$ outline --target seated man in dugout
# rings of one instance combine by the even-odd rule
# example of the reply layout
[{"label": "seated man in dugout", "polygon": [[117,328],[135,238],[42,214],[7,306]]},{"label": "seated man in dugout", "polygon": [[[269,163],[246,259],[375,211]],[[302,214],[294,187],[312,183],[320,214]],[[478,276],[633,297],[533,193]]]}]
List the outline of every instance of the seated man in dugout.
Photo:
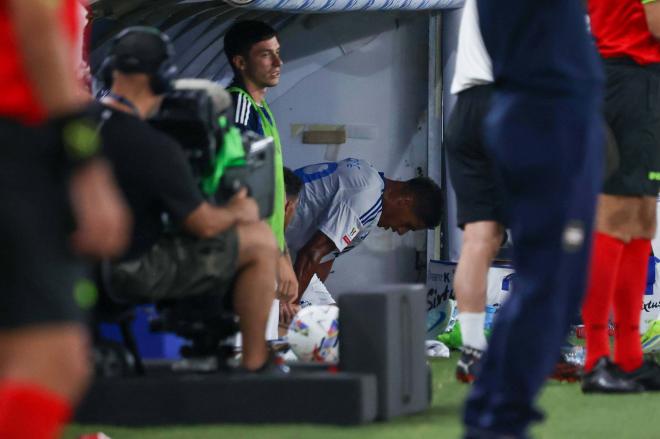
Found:
[{"label": "seated man in dugout", "polygon": [[[301,297],[299,305],[291,304],[287,305],[296,311],[300,308],[312,305],[335,305],[336,303],[334,299],[316,273],[315,273]],[[284,177],[286,193],[285,214],[285,230],[294,218],[300,197],[303,185],[303,180],[290,169],[285,167],[284,170]]]},{"label": "seated man in dugout", "polygon": [[442,191],[437,184],[427,177],[417,177],[403,182],[387,178],[369,163],[360,159],[348,158],[341,161],[315,164],[298,169],[294,172],[303,182],[294,216],[286,231],[286,239],[295,262],[294,267],[299,283],[299,301],[316,275],[324,283],[337,257],[344,255],[364,241],[375,227],[380,227],[402,235],[409,231],[433,229],[440,223],[443,203]]},{"label": "seated man in dugout", "polygon": [[[279,253],[273,234],[266,224],[260,221],[256,202],[242,188],[224,207],[215,206],[204,200],[180,145],[171,138],[152,127],[144,120],[157,111],[176,71],[171,64],[173,49],[166,36],[154,28],[134,27],[123,31],[112,43],[104,76],[109,93],[102,101],[105,107],[102,114],[101,131],[105,146],[105,154],[112,164],[119,184],[134,214],[135,226],[130,248],[113,266],[111,276],[115,294],[138,300],[156,301],[212,293],[232,300],[234,312],[238,315],[243,341],[242,367],[248,371],[260,371],[271,367],[264,334],[270,307],[275,296],[276,266]],[[164,213],[175,227],[175,233],[166,233],[162,219]]]},{"label": "seated man in dugout", "polygon": [[[279,324],[279,335],[283,337],[286,333],[292,317],[302,308],[312,305],[336,305],[335,301],[321,280],[314,274],[309,285],[301,297],[299,304],[295,303],[283,303],[280,305]],[[284,226],[285,230],[294,218],[303,184],[303,180],[290,169],[284,166],[284,180],[286,193]]]}]

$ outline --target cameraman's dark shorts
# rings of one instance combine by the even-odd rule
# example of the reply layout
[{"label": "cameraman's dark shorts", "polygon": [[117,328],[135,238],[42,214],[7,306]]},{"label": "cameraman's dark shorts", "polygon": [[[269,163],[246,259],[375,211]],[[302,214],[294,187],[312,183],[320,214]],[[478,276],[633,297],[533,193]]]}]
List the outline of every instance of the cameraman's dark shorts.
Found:
[{"label": "cameraman's dark shorts", "polygon": [[82,320],[84,313],[74,294],[74,286],[83,274],[83,266],[73,257],[68,245],[68,238],[74,226],[68,200],[67,181],[58,149],[56,137],[40,128],[28,128],[12,121],[0,118],[0,329],[4,330],[44,324],[71,322]]},{"label": "cameraman's dark shorts", "polygon": [[216,294],[223,297],[231,291],[237,270],[238,250],[238,236],[236,230],[233,228],[210,239],[200,239],[181,234],[164,236],[145,254],[137,259],[123,262],[114,265],[111,271],[111,282],[114,296],[128,301],[143,302],[155,302],[163,300],[179,299],[204,294]]},{"label": "cameraman's dark shorts", "polygon": [[450,176],[457,197],[457,223],[462,229],[465,224],[480,221],[495,221],[501,224],[506,224],[503,185],[492,161],[485,150],[483,134],[483,125],[489,110],[493,85],[481,85],[472,87],[459,93],[457,101],[449,121],[445,143],[447,154]]},{"label": "cameraman's dark shorts", "polygon": [[605,117],[614,134],[619,154],[619,167],[605,182],[603,190],[604,194],[631,196],[657,196],[660,185],[660,65],[641,66],[628,59],[607,59],[605,63],[607,78],[605,102]]}]

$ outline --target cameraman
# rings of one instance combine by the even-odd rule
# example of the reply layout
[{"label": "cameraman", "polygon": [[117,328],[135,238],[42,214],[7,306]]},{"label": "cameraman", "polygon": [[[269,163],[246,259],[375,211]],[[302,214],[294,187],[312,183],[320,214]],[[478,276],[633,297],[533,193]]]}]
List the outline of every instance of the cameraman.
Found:
[{"label": "cameraman", "polygon": [[[145,27],[130,27],[115,38],[103,68],[104,79],[111,84],[111,90],[102,102],[107,106],[102,117],[102,133],[107,145],[106,154],[113,164],[118,181],[135,215],[135,227],[130,249],[120,263],[113,265],[112,280],[117,293],[137,299],[153,301],[210,293],[233,300],[233,307],[240,320],[240,328],[243,338],[243,367],[250,371],[258,371],[268,366],[268,356],[264,336],[269,310],[274,299],[276,278],[277,246],[269,227],[259,220],[257,204],[242,189],[223,207],[214,206],[204,201],[181,147],[173,140],[143,121],[156,112],[177,70],[172,64],[173,48],[167,37],[156,29]],[[162,219],[164,212],[181,232],[165,234]]]}]

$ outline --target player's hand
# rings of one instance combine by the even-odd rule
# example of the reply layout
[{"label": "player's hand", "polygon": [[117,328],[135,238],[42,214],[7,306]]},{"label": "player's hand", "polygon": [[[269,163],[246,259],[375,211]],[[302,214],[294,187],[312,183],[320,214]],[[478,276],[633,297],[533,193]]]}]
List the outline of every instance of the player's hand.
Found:
[{"label": "player's hand", "polygon": [[278,263],[278,281],[276,293],[276,298],[282,302],[293,303],[298,295],[299,284],[292,266],[291,261],[288,255],[284,254],[280,256]]},{"label": "player's hand", "polygon": [[110,168],[104,160],[95,159],[75,170],[70,181],[70,196],[73,212],[76,222],[76,229],[71,238],[73,248],[79,254],[101,258],[119,256],[125,249],[129,243],[132,224],[131,214],[116,185]]},{"label": "player's hand", "polygon": [[229,201],[226,207],[234,216],[239,224],[250,223],[256,222],[260,220],[259,215],[259,209],[255,200],[247,196],[247,188],[241,188]]},{"label": "player's hand", "polygon": [[297,304],[287,303],[280,301],[279,326],[284,328],[288,327],[291,322],[293,318],[298,312],[300,310],[300,306]]}]

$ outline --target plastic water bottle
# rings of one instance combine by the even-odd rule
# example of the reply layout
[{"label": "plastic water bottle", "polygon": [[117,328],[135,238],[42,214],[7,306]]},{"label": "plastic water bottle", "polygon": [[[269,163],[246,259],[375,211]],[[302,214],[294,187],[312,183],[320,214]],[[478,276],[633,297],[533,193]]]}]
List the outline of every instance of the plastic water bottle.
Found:
[{"label": "plastic water bottle", "polygon": [[490,331],[492,328],[495,315],[497,311],[497,307],[491,305],[487,305],[485,309],[485,313],[484,330]]}]

